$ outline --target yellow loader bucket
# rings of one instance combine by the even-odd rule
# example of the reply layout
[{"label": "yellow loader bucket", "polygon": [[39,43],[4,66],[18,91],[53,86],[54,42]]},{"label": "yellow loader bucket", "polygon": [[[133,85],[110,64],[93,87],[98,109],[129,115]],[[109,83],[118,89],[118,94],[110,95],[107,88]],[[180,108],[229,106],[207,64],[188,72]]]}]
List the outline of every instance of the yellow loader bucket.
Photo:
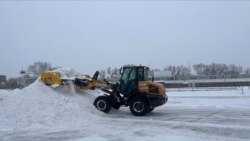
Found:
[{"label": "yellow loader bucket", "polygon": [[56,84],[57,85],[61,85],[62,81],[61,77],[60,79],[61,75],[59,73],[51,72],[43,72],[41,75],[41,80],[47,85],[52,85]]},{"label": "yellow loader bucket", "polygon": [[49,72],[44,72],[40,75],[43,82],[45,84],[51,87],[55,88],[59,86],[66,85],[68,85],[73,84],[73,85],[78,87],[82,90],[87,90],[92,89],[92,90],[96,88],[96,87],[101,88],[112,88],[112,85],[106,83],[99,80],[97,80],[99,74],[98,70],[93,77],[88,76],[90,75],[85,75],[86,78],[73,78],[75,79],[69,78],[62,78],[62,76],[60,73],[56,72],[48,71]]}]

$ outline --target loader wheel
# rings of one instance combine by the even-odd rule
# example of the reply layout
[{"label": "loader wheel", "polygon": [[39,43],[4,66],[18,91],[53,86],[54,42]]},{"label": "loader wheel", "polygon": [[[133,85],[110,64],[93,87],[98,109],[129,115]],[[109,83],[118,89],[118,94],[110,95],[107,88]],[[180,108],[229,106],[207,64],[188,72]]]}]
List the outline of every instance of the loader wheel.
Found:
[{"label": "loader wheel", "polygon": [[94,86],[89,89],[94,90],[95,90],[96,87]]},{"label": "loader wheel", "polygon": [[153,111],[155,109],[152,107],[149,108],[149,113]]},{"label": "loader wheel", "polygon": [[130,110],[133,115],[138,116],[142,116],[146,115],[149,111],[149,105],[150,107],[149,103],[146,98],[142,97],[138,97],[133,100],[132,101],[129,106],[130,106]]},{"label": "loader wheel", "polygon": [[110,112],[111,108],[111,103],[110,105],[109,98],[106,96],[100,96],[96,98],[94,102],[95,107],[99,110],[105,113],[106,113]]}]

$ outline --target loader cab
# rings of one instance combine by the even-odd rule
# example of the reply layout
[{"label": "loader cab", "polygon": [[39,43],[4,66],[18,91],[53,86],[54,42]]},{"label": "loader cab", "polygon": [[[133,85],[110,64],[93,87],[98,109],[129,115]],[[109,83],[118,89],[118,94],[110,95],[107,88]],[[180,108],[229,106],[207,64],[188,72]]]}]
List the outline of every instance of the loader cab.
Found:
[{"label": "loader cab", "polygon": [[124,94],[122,95],[127,95],[135,93],[138,91],[138,82],[141,81],[146,81],[148,80],[148,76],[149,68],[142,66],[130,66],[126,67],[122,67],[120,71],[121,76],[120,81],[120,93]]}]

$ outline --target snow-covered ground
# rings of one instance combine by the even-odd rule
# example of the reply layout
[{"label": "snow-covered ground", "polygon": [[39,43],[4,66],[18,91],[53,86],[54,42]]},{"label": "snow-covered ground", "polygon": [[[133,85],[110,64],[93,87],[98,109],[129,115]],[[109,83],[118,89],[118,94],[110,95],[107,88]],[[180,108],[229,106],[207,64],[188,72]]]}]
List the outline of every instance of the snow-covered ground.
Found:
[{"label": "snow-covered ground", "polygon": [[222,91],[212,90],[214,91],[173,91],[167,92],[169,99],[168,103],[156,109],[151,113],[143,117],[136,117],[131,114],[128,108],[123,107],[119,110],[113,110],[108,114],[97,111],[93,105],[94,98],[101,92],[95,91],[79,92],[75,92],[74,88],[65,87],[61,87],[53,89],[44,85],[39,80],[22,90],[15,90],[11,91],[5,90],[0,90],[0,141],[30,141],[53,140],[60,141],[64,140],[89,141],[120,141],[135,140],[164,141],[193,140],[197,141],[218,140],[250,140],[250,89],[246,88],[242,89],[226,89]]}]

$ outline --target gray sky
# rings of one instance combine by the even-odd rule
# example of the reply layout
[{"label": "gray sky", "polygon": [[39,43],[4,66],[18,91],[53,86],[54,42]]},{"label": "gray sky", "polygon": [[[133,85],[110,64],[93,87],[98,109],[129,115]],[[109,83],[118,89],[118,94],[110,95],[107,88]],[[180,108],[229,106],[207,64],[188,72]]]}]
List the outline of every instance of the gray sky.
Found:
[{"label": "gray sky", "polygon": [[235,64],[249,67],[250,41],[250,2],[245,1],[235,2],[218,1],[214,2],[175,1],[161,2],[146,1],[128,2],[123,1],[117,2],[112,1],[100,2],[82,2],[76,1],[72,2],[68,1],[64,2],[57,1],[51,2],[32,2],[28,1],[18,2],[17,1],[7,2],[0,2],[0,74],[5,74],[9,76],[18,76],[19,70],[23,67],[25,68],[36,61],[47,61],[56,66],[68,67],[77,69],[87,74],[91,74],[100,69],[104,69],[109,66],[114,67],[119,67],[125,64],[142,64],[149,65],[153,68],[162,68],[170,64],[179,65],[185,65],[199,63],[210,63],[215,62],[220,63]]}]

